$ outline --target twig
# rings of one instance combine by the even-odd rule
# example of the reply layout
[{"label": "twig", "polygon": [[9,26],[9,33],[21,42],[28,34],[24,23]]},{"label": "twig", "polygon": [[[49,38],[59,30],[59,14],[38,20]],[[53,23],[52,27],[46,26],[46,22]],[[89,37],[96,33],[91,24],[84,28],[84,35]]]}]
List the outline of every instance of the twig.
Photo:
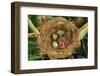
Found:
[{"label": "twig", "polygon": [[37,37],[35,36],[27,36],[30,37]]},{"label": "twig", "polygon": [[32,36],[36,34],[34,33],[29,33],[28,36]]},{"label": "twig", "polygon": [[39,26],[43,25],[43,24],[52,19],[54,18],[51,16],[37,16]]}]

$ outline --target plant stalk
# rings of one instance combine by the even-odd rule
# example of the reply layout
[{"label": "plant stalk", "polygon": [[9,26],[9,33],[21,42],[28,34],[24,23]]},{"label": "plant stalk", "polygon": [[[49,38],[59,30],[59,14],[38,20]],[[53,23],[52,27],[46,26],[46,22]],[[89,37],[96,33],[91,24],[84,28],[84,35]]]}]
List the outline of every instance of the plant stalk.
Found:
[{"label": "plant stalk", "polygon": [[88,23],[86,23],[86,24],[82,26],[79,30],[79,32],[80,34],[79,33],[80,39],[81,40],[82,40],[88,32]]},{"label": "plant stalk", "polygon": [[40,34],[38,30],[34,25],[30,19],[29,17],[28,20],[28,24],[29,26],[37,36],[38,35]]}]

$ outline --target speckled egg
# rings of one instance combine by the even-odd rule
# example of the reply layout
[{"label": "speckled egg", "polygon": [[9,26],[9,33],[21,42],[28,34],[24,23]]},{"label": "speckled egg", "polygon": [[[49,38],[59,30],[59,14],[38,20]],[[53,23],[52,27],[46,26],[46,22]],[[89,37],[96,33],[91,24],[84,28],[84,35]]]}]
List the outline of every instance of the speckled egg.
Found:
[{"label": "speckled egg", "polygon": [[57,48],[58,46],[58,45],[57,41],[53,41],[52,44],[52,45],[53,48]]},{"label": "speckled egg", "polygon": [[58,36],[57,34],[52,34],[52,38],[53,40],[57,40]]},{"label": "speckled egg", "polygon": [[64,35],[64,31],[63,30],[59,30],[58,29],[57,34],[60,36]]}]

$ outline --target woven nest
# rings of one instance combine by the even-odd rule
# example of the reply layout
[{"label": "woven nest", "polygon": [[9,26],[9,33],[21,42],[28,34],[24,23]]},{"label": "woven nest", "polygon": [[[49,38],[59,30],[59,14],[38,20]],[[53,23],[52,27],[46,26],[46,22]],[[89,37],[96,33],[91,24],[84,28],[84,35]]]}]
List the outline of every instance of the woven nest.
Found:
[{"label": "woven nest", "polygon": [[[73,24],[69,21],[64,18],[60,17],[56,17],[58,18],[55,18],[51,20],[50,20],[44,24],[39,27],[40,35],[39,39],[38,37],[38,42],[40,50],[41,53],[44,54],[48,55],[50,59],[52,59],[65,58],[70,56],[76,51],[74,50],[80,46],[80,41],[78,28]],[[63,38],[64,37],[66,42],[65,47],[66,48],[61,48],[58,46],[57,48],[53,48],[52,45],[52,37],[51,39],[52,34],[56,33],[58,30],[63,30],[64,32]]]}]

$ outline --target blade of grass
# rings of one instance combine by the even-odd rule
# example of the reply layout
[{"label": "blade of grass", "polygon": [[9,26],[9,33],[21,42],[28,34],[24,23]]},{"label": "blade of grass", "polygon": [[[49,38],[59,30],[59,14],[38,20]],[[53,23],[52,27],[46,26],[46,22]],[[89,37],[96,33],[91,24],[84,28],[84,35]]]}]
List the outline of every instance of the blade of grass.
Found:
[{"label": "blade of grass", "polygon": [[86,23],[86,24],[82,26],[79,30],[80,34],[79,33],[80,37],[80,40],[82,40],[88,32],[88,23]]},{"label": "blade of grass", "polygon": [[83,41],[82,39],[82,44],[84,51],[86,58],[87,56],[87,54],[85,46]]}]

